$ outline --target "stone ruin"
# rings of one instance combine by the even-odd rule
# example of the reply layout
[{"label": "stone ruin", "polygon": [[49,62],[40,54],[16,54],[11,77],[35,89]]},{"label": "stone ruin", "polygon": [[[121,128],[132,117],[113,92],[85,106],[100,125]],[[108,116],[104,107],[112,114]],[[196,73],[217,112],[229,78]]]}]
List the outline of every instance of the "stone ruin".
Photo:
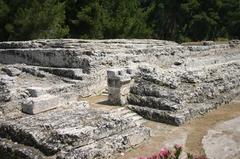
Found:
[{"label": "stone ruin", "polygon": [[[126,40],[122,39],[108,40],[50,39],[52,40],[39,40],[16,42],[0,42],[0,153],[3,158],[47,158],[68,159],[115,158],[121,153],[139,145],[150,137],[150,129],[145,127],[143,118],[175,125],[181,125],[193,118],[200,116],[217,107],[232,100],[240,93],[240,41],[236,40],[225,43],[206,42],[198,43],[178,44],[174,42],[157,40]],[[81,98],[102,94],[104,92],[108,92],[109,104],[121,106],[108,111],[94,108]]]}]

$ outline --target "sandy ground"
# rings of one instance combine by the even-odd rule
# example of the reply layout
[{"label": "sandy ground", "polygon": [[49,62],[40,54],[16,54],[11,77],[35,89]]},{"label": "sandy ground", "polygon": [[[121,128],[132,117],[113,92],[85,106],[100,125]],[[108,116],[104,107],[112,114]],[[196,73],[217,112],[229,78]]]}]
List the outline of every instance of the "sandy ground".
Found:
[{"label": "sandy ground", "polygon": [[[220,107],[216,110],[214,110],[206,115],[192,120],[188,123],[179,127],[169,125],[150,121],[146,120],[145,126],[146,126],[152,129],[152,137],[147,141],[138,147],[127,152],[117,159],[128,159],[135,158],[141,156],[148,156],[159,151],[163,147],[171,147],[175,144],[179,144],[184,146],[184,150],[193,154],[198,155],[205,155],[205,152],[203,148],[202,139],[207,135],[209,130],[213,129],[216,125],[235,118],[240,117],[240,97],[229,104]],[[95,108],[99,109],[108,110],[119,108],[119,106],[110,106],[107,102],[107,98],[106,94],[101,96],[91,97],[83,100],[89,101],[90,105]],[[239,144],[240,146],[240,139]]]},{"label": "sandy ground", "polygon": [[219,123],[213,128],[209,130],[208,131],[207,135],[205,136],[204,137],[202,141],[204,149],[206,154],[209,159],[239,159],[240,157],[240,117],[239,117],[223,122]]}]

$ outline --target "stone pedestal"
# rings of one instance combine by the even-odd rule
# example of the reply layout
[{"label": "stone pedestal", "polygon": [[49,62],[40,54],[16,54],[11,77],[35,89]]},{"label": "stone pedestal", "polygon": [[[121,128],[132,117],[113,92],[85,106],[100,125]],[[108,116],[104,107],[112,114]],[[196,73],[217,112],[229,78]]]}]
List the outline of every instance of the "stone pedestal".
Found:
[{"label": "stone pedestal", "polygon": [[116,69],[110,69],[107,71],[108,83],[108,93],[109,91],[108,99],[111,104],[116,105],[123,105],[127,104],[127,97],[130,91],[130,86],[133,81],[132,79],[133,73],[134,72],[130,69],[118,69],[114,68]]}]

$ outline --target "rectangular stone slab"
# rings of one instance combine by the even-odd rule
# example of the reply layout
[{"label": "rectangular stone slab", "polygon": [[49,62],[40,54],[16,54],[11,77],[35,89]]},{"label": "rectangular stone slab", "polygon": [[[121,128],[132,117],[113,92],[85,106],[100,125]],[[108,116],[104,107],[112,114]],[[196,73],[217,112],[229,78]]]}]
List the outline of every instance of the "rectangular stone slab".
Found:
[{"label": "rectangular stone slab", "polygon": [[26,100],[22,105],[22,111],[25,113],[34,115],[45,111],[53,109],[57,107],[58,107],[59,103],[59,97],[58,97],[51,95],[42,95],[42,96],[35,98],[31,97]]}]

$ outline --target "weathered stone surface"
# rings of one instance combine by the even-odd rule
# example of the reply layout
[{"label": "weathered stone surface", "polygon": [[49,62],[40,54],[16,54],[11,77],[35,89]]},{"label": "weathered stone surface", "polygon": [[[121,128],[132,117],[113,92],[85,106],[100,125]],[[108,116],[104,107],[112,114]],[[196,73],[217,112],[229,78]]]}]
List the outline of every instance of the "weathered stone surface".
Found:
[{"label": "weathered stone surface", "polygon": [[[54,95],[61,92],[76,94],[83,96],[88,96],[100,93],[106,89],[108,81],[109,86],[114,85],[108,90],[112,91],[113,97],[117,97],[121,102],[121,97],[126,102],[127,86],[122,89],[114,89],[122,87],[122,83],[126,82],[131,79],[120,74],[130,74],[137,70],[132,68],[140,67],[141,72],[149,72],[149,74],[144,73],[139,75],[146,81],[152,83],[145,86],[144,82],[134,85],[140,88],[151,89],[150,94],[158,92],[163,92],[161,97],[145,95],[141,96],[142,90],[137,90],[130,94],[130,103],[136,105],[144,105],[149,107],[175,111],[183,108],[189,101],[185,98],[192,98],[192,101],[200,103],[204,100],[210,98],[215,98],[218,91],[214,86],[218,83],[202,81],[206,79],[219,81],[221,86],[222,91],[227,91],[232,89],[222,81],[227,81],[228,69],[225,70],[224,77],[218,77],[218,74],[222,75],[222,71],[208,70],[212,67],[228,67],[227,64],[235,61],[236,64],[240,60],[238,40],[234,40],[228,43],[223,44],[207,41],[200,44],[182,45],[172,42],[157,40],[89,40],[68,39],[56,40],[38,40],[19,42],[4,42],[0,43],[0,62],[9,64],[22,63],[24,65],[17,65],[13,68],[18,68],[28,74],[41,78],[47,78],[46,81],[51,80],[50,85],[55,81],[62,84],[70,84],[68,88],[63,89],[59,88],[60,92],[55,90],[49,93]],[[112,80],[107,80],[107,74],[107,70],[112,66],[122,68],[120,67],[131,66],[123,71],[116,71],[120,79]],[[188,87],[192,89],[196,89],[196,92],[192,91],[187,91]],[[6,100],[10,99],[8,93],[5,93]],[[33,84],[26,87],[37,87],[37,84]],[[203,83],[196,88],[192,87],[199,83]],[[143,68],[143,63],[152,68],[147,67]],[[152,88],[152,84],[160,88]],[[21,88],[21,92],[25,92],[25,88]],[[21,79],[22,75],[19,76],[17,80]],[[231,67],[230,71],[236,69]],[[17,92],[15,91],[6,91],[5,92]],[[215,76],[211,79],[211,74]],[[159,75],[156,75],[156,69]],[[11,87],[19,87],[15,85]]]},{"label": "weathered stone surface", "polygon": [[203,142],[203,147],[208,158],[211,159],[220,159],[218,158],[225,159],[230,159],[228,158],[234,159],[238,159],[240,155],[240,144],[239,146],[240,130],[239,126],[240,122],[240,117],[236,117],[238,118],[233,119],[217,125],[217,126],[210,130],[209,130],[207,134],[203,139],[202,144]]},{"label": "weathered stone surface", "polygon": [[110,103],[114,105],[124,105],[128,103],[127,100],[128,95],[130,91],[130,87],[132,83],[133,83],[132,78],[134,75],[131,69],[128,68],[124,69],[119,69],[113,68],[115,69],[110,69],[107,71],[108,89],[108,93],[109,97],[108,98]]},{"label": "weathered stone surface", "polygon": [[22,111],[25,113],[32,114],[36,114],[49,110],[53,109],[59,106],[61,99],[60,99],[55,96],[50,95],[46,94],[47,95],[43,95],[36,98],[37,97],[31,97],[27,99],[23,102],[22,107]]},{"label": "weathered stone surface", "polygon": [[13,67],[5,67],[1,69],[3,70],[2,71],[6,72],[9,76],[16,76],[20,75],[21,71],[21,70],[18,69]]},{"label": "weathered stone surface", "polygon": [[49,89],[50,88],[36,87],[30,87],[26,89],[28,90],[27,91],[30,93],[30,97],[38,97],[48,93]]},{"label": "weathered stone surface", "polygon": [[65,68],[58,68],[40,67],[39,70],[42,70],[56,75],[69,78],[78,80],[82,80],[85,78],[83,77],[87,75],[85,73],[84,75],[82,69]]},{"label": "weathered stone surface", "polygon": [[[101,92],[107,87],[107,77],[106,70],[113,66],[116,67],[120,66],[135,65],[146,63],[163,68],[186,66],[192,67],[198,65],[203,66],[197,59],[205,60],[203,63],[211,63],[221,61],[226,62],[222,55],[226,54],[229,49],[236,50],[238,43],[236,42],[231,42],[235,44],[233,47],[228,44],[213,44],[205,46],[198,45],[190,46],[183,46],[173,42],[157,40],[123,40],[89,40],[68,39],[54,40],[38,40],[19,42],[0,42],[0,62],[9,64],[22,63],[36,66],[34,67],[22,67],[23,71],[42,77],[46,76],[45,70],[56,75],[66,77],[66,81],[73,83],[77,83],[78,80],[86,81],[87,84],[82,84],[85,82],[78,82],[77,87],[89,87],[84,91],[89,93],[82,93],[83,96],[87,96]],[[206,61],[205,56],[208,56],[213,59]],[[195,47],[200,49],[190,49]],[[226,56],[229,57],[233,54]]]},{"label": "weathered stone surface", "polygon": [[164,122],[177,125],[180,125],[192,118],[203,114],[220,105],[231,101],[235,97],[239,94],[240,78],[240,61],[234,61],[236,60],[223,64],[211,65],[202,69],[189,70],[177,69],[161,69],[155,68],[155,71],[146,72],[145,70],[140,70],[140,75],[135,80],[135,85],[131,87],[131,92],[128,98],[130,104],[129,108],[130,108],[147,118],[152,120]]},{"label": "weathered stone surface", "polygon": [[6,102],[10,100],[11,98],[9,86],[11,83],[12,79],[7,77],[8,76],[1,76],[0,81],[0,101],[2,102]]},{"label": "weathered stone surface", "polygon": [[[78,103],[78,97],[85,97],[95,95],[107,90],[111,101],[124,105],[146,118],[157,121],[180,125],[193,118],[216,108],[220,105],[230,101],[239,94],[240,76],[240,62],[239,41],[235,40],[228,43],[206,42],[180,45],[174,42],[155,40],[127,40],[123,39],[109,40],[48,39],[46,40],[38,40],[18,42],[0,42],[0,139],[0,154],[23,156],[31,158],[35,155],[44,158],[48,157],[67,158],[109,158],[139,144],[149,137],[149,130],[141,126],[143,118],[126,108],[113,112],[100,111],[84,107],[83,103]],[[25,105],[24,110],[30,106],[30,111],[24,111],[32,114],[41,113],[33,116],[26,115],[21,112],[22,106],[26,100],[33,101]],[[8,118],[11,113],[17,115]],[[111,67],[116,69],[107,72]],[[33,148],[25,151],[29,147]]]},{"label": "weathered stone surface", "polygon": [[[55,96],[57,96],[63,100],[67,100],[69,97],[69,93],[75,94],[77,91],[77,89],[72,89],[72,84],[67,83],[62,80],[61,78],[55,77],[56,76],[46,74],[44,78],[37,75],[36,76],[29,73],[23,72],[19,75],[14,77],[8,76],[4,71],[0,72],[0,88],[1,86],[0,93],[0,111],[4,113],[8,113],[9,112],[22,110],[22,104],[27,98],[31,97],[35,97],[43,95],[48,94]],[[18,67],[21,69],[26,66],[18,65],[14,65],[14,67]],[[53,107],[55,107],[54,105],[53,103]]]},{"label": "weathered stone surface", "polygon": [[5,139],[0,139],[0,150],[1,158],[4,159],[12,159],[16,158],[21,159],[46,159],[47,157],[43,155],[40,151],[29,146],[27,146],[15,143],[9,140]]},{"label": "weathered stone surface", "polygon": [[[87,102],[79,102],[81,103],[72,104],[67,107],[50,111],[33,116],[24,116],[16,120],[12,120],[2,121],[0,124],[0,137],[5,138],[26,146],[30,146],[39,151],[46,156],[59,156],[56,158],[76,158],[89,159],[98,157],[99,158],[108,158],[119,153],[123,152],[132,147],[138,145],[149,137],[149,130],[138,124],[138,122],[141,118],[134,119],[134,116],[131,116],[121,110],[116,110],[112,112],[104,112],[88,108]],[[25,155],[31,158],[28,153],[22,152]]]}]

